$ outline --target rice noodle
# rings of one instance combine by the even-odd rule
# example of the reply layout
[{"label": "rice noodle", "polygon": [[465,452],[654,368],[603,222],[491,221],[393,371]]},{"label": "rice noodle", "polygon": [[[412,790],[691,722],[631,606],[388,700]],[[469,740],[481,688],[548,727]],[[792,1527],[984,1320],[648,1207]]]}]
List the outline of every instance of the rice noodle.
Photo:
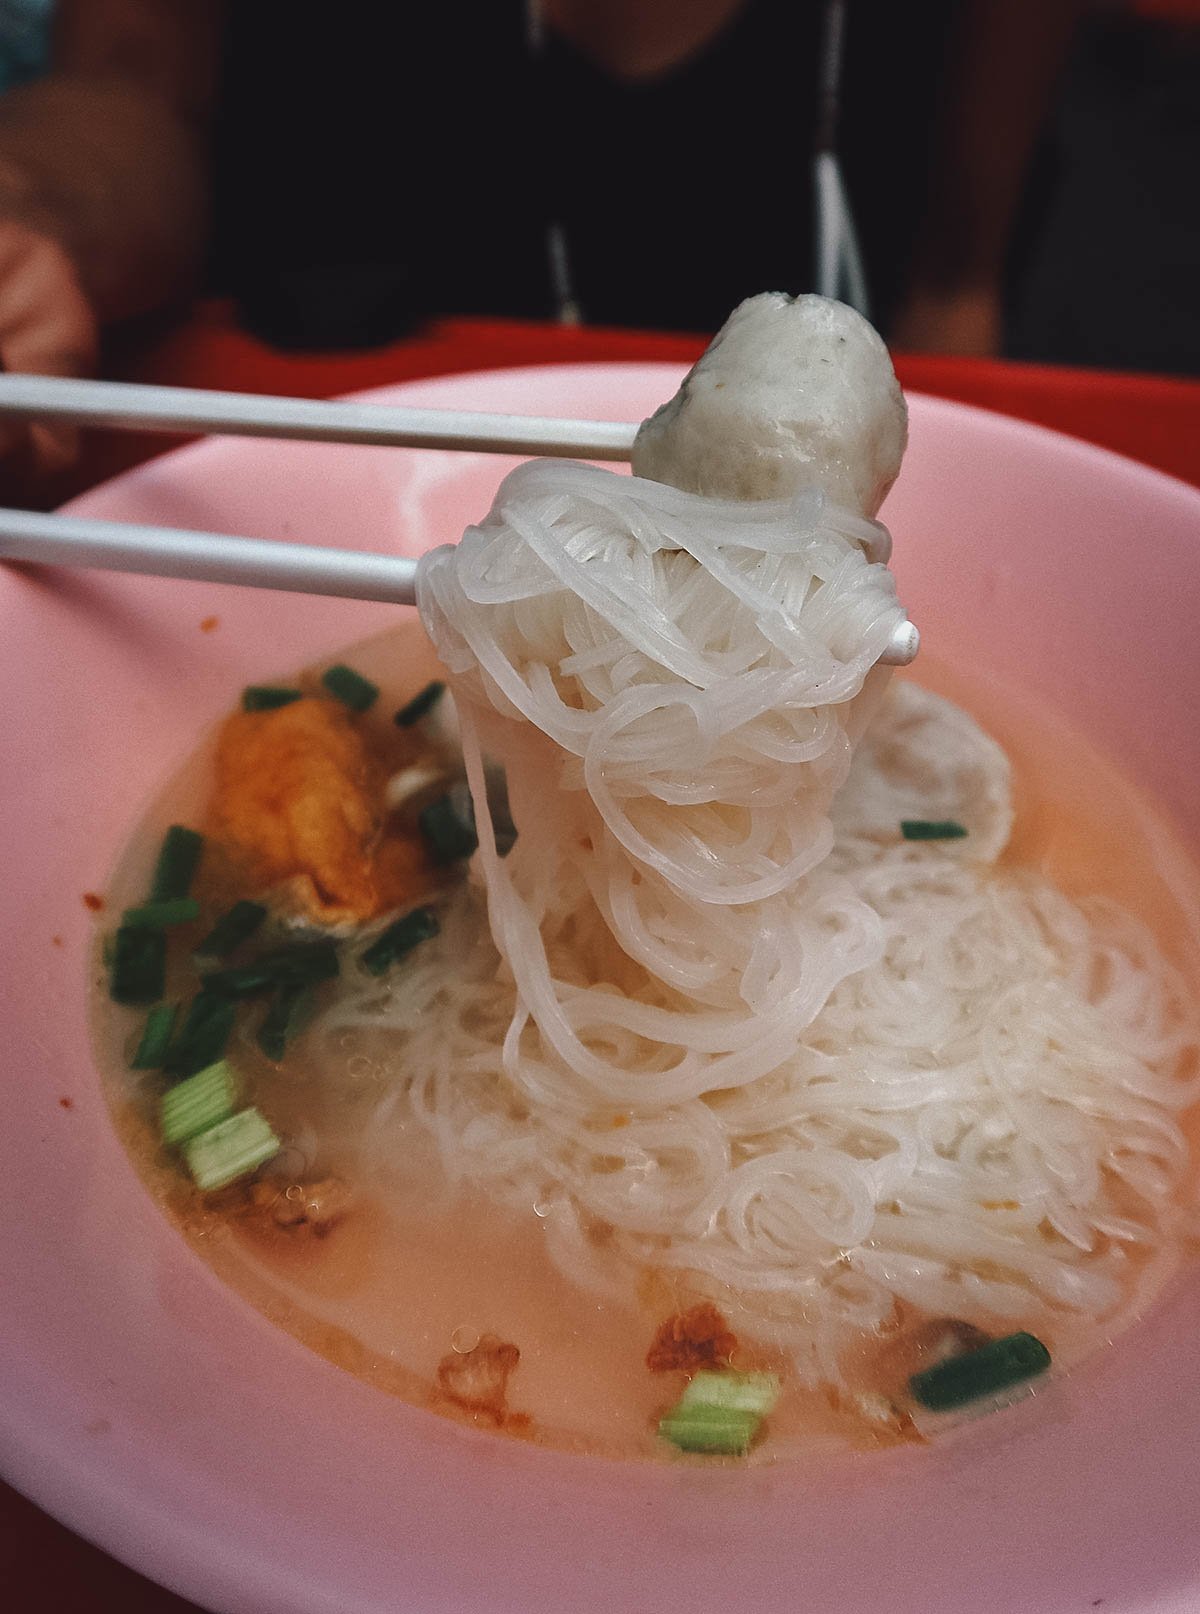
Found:
[{"label": "rice noodle", "polygon": [[[788,1349],[806,1381],[838,1380],[847,1343],[893,1318],[898,1302],[984,1321],[1113,1315],[1130,1294],[1132,1274],[1175,1230],[1187,1153],[1177,1114],[1197,1098],[1196,1037],[1181,986],[1144,931],[1108,908],[1085,913],[1039,878],[995,869],[1012,817],[1007,761],[965,714],[908,685],[889,696],[877,660],[901,614],[889,572],[867,558],[864,527],[811,491],[783,503],[734,504],[573,464],[531,463],[508,477],[486,522],[421,563],[420,609],[452,681],[481,843],[471,883],[446,911],[443,930],[391,984],[358,977],[317,1030],[332,1053],[349,1034],[389,1071],[367,1144],[382,1171],[404,1151],[403,1127],[415,1118],[433,1137],[449,1180],[469,1179],[544,1216],[555,1260],[598,1293],[628,1290],[645,1269],[670,1270],[742,1307],[740,1325]],[[518,840],[507,859],[497,855],[484,784],[483,753],[504,763]],[[903,816],[961,816],[973,833],[958,848],[898,841]],[[852,746],[885,701],[852,774]]]}]

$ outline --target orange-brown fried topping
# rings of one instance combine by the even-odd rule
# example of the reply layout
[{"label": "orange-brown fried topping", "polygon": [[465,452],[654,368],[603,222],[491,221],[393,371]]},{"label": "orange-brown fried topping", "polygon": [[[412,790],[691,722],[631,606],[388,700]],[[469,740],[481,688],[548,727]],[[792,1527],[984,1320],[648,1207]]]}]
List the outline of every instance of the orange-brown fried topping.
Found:
[{"label": "orange-brown fried topping", "polygon": [[482,1414],[499,1425],[507,1420],[507,1384],[520,1359],[520,1349],[492,1334],[484,1334],[472,1350],[461,1354],[453,1352],[442,1359],[437,1370],[437,1383],[444,1395],[457,1406],[469,1412]]},{"label": "orange-brown fried topping", "polygon": [[876,1391],[841,1391],[830,1385],[826,1393],[834,1410],[848,1417],[855,1444],[879,1447],[908,1443],[923,1444],[926,1438],[917,1427],[909,1411],[886,1395]]},{"label": "orange-brown fried topping", "polygon": [[652,1372],[682,1370],[688,1372],[727,1365],[737,1348],[738,1342],[719,1310],[708,1301],[668,1318],[659,1328],[646,1356],[646,1365]]},{"label": "orange-brown fried topping", "polygon": [[383,770],[373,762],[360,726],[339,702],[306,696],[273,710],[234,713],[225,723],[219,737],[212,817],[213,833],[227,846],[261,892],[275,887],[301,916],[322,923],[361,922],[417,896],[430,886],[431,876],[422,846],[410,836],[383,835],[386,814]]},{"label": "orange-brown fried topping", "polygon": [[266,1214],[278,1226],[286,1228],[305,1228],[319,1236],[325,1235],[344,1214],[350,1203],[350,1191],[340,1179],[329,1177],[310,1183],[294,1183],[286,1186],[266,1181],[255,1182],[250,1191],[250,1203],[253,1208]]}]

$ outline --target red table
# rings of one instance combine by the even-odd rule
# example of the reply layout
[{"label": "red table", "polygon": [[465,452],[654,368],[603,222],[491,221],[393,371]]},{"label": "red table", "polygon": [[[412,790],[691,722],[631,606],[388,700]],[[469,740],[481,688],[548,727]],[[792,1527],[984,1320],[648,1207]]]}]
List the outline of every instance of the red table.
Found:
[{"label": "red table", "polygon": [[[623,360],[691,362],[703,348],[703,338],[461,319],[441,320],[405,341],[366,354],[292,355],[273,352],[236,329],[224,304],[205,304],[181,327],[153,343],[115,358],[110,373],[125,378],[195,386],[319,397],[448,372],[540,364]],[[978,360],[901,355],[896,366],[904,387],[991,408],[1091,440],[1200,485],[1200,382]],[[63,1528],[11,1489],[0,1487],[0,1604],[15,1611],[44,1607],[76,1614],[185,1614],[195,1606],[153,1585]],[[88,446],[78,480],[84,486],[164,450],[166,438],[98,435]]]}]

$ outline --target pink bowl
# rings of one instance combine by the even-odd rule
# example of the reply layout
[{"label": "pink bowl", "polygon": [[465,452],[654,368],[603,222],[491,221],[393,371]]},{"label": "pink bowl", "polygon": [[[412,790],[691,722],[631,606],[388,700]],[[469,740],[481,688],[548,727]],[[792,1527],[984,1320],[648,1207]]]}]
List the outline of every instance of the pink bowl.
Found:
[{"label": "pink bowl", "polygon": [[[276,675],[383,627],[390,609],[203,585],[0,569],[0,617],[8,715],[2,843],[8,850],[1,992],[8,1070],[0,1138],[0,1425],[5,1473],[39,1503],[134,1566],[215,1609],[257,1613],[653,1609],[662,1614],[740,1608],[813,1614],[1078,1614],[1196,1614],[1200,1589],[1200,1287],[1186,1284],[1130,1335],[1047,1392],[941,1446],[741,1472],[589,1461],[472,1433],[380,1395],[309,1353],[222,1287],[155,1210],[110,1129],[89,1054],[82,993],[88,921],[80,893],[103,888],[119,845],[148,797],[243,683]],[[1200,493],[1060,435],[959,406],[914,398],[910,458],[889,508],[902,593],[940,659],[962,658],[1045,698],[1134,773],[1200,847],[1200,655]],[[415,553],[480,514],[507,464],[493,459],[308,445],[218,442],[175,453],[78,501],[89,514],[382,549],[402,540]],[[408,403],[636,419],[674,390],[676,367],[615,365],[500,372],[397,387],[373,396]]]}]

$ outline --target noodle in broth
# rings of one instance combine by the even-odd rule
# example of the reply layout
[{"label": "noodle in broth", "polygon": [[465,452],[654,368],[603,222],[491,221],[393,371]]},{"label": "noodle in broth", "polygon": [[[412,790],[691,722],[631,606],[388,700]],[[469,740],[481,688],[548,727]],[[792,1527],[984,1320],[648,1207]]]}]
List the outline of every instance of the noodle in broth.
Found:
[{"label": "noodle in broth", "polygon": [[[388,1093],[369,1129],[373,1157],[404,1147],[393,1118],[412,1110],[436,1140],[445,1172],[543,1214],[556,1258],[575,1281],[620,1293],[645,1269],[680,1269],[705,1293],[737,1296],[744,1325],[786,1351],[803,1383],[839,1383],[847,1347],[905,1305],[1002,1324],[1067,1314],[1110,1318],[1128,1297],[1129,1260],[1169,1241],[1188,1153],[1177,1115],[1197,1097],[1195,1033],[1181,983],[1133,921],[1099,905],[1087,914],[1034,874],[995,870],[1012,815],[1004,754],[956,708],[907,684],[895,688],[851,771],[849,736],[881,694],[875,661],[897,613],[888,573],[865,558],[852,520],[821,502],[724,508],[711,551],[699,520],[686,523],[690,554],[672,548],[689,495],[579,467],[538,465],[512,477],[487,524],[425,563],[422,607],[455,688],[481,832],[481,884],[462,895],[440,939],[394,988],[373,982],[344,993],[318,1033],[332,1041],[349,1026],[368,1039],[409,1097]],[[491,842],[480,748],[505,763],[517,827],[536,824],[502,860]],[[910,808],[930,806],[964,819],[972,833],[954,846],[900,842],[895,828]],[[592,580],[584,602],[573,570],[584,553]]]}]

